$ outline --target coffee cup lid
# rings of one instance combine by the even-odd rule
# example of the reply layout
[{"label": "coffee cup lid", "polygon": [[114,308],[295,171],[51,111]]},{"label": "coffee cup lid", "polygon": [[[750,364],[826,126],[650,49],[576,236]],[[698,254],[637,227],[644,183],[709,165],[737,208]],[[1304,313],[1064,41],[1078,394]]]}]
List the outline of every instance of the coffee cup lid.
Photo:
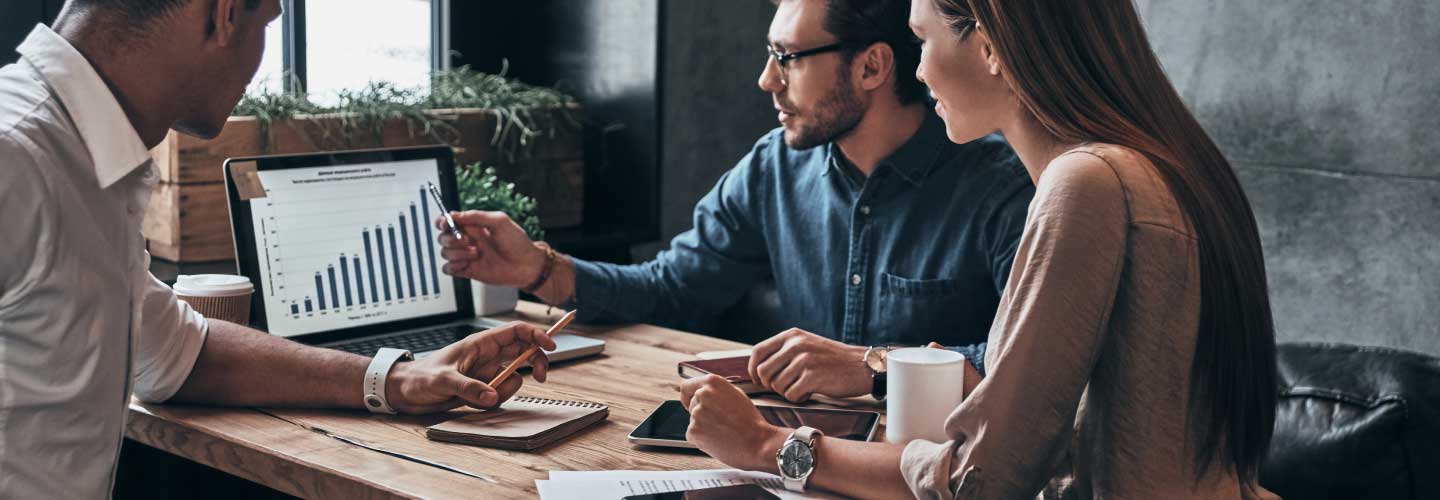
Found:
[{"label": "coffee cup lid", "polygon": [[217,274],[203,274],[199,275],[179,275],[173,288],[177,294],[191,296],[229,296],[247,294],[253,292],[253,286],[247,277],[241,276]]}]

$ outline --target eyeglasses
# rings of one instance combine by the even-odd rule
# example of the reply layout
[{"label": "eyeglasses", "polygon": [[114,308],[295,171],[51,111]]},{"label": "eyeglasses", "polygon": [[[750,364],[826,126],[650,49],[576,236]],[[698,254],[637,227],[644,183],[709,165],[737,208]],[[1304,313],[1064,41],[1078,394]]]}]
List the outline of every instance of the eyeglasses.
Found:
[{"label": "eyeglasses", "polygon": [[776,61],[782,82],[788,83],[788,67],[789,63],[795,60],[815,55],[843,50],[846,46],[840,42],[800,51],[785,53],[777,51],[773,46],[767,44],[766,49],[768,57]]}]

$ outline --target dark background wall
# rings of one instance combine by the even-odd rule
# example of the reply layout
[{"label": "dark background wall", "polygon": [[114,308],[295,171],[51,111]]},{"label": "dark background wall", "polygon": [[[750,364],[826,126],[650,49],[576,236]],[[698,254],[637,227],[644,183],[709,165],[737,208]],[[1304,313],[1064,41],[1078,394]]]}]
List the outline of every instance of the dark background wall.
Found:
[{"label": "dark background wall", "polygon": [[658,0],[533,0],[525,2],[489,2],[451,1],[451,46],[454,65],[468,64],[481,71],[496,72],[507,69],[507,75],[532,84],[554,86],[574,95],[583,104],[587,132],[586,155],[585,225],[579,229],[547,232],[547,240],[563,251],[590,259],[621,262],[630,260],[630,246],[658,239],[661,132],[658,99],[662,90],[660,24],[665,4]]},{"label": "dark background wall", "polygon": [[720,176],[734,166],[763,134],[778,125],[769,95],[758,88],[757,81],[766,59],[764,44],[775,6],[766,0],[667,0],[662,25],[662,67],[661,120],[663,132],[661,141],[660,242],[635,249],[636,258],[646,258],[667,245],[671,237],[692,227],[693,204],[711,189]]},{"label": "dark background wall", "polygon": [[37,23],[48,23],[54,19],[63,4],[63,0],[0,0],[0,65],[8,64],[18,60],[18,55],[14,50]]},{"label": "dark background wall", "polygon": [[1440,16],[1440,4],[1431,0],[1384,0],[1360,3],[1344,0],[1138,0],[1138,4],[1158,54],[1180,92],[1234,164],[1257,213],[1264,244],[1278,335],[1281,340],[1320,340],[1391,346],[1440,354],[1440,162]]}]

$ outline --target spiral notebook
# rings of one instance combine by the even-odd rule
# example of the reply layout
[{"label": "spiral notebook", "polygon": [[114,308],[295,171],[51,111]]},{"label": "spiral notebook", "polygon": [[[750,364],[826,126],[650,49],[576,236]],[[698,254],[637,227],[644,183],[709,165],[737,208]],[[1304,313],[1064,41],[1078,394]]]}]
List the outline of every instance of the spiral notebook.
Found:
[{"label": "spiral notebook", "polygon": [[516,397],[503,404],[501,408],[479,412],[431,426],[426,429],[426,437],[433,440],[512,450],[531,450],[543,447],[598,422],[605,420],[608,416],[608,406],[597,403],[527,397]]}]

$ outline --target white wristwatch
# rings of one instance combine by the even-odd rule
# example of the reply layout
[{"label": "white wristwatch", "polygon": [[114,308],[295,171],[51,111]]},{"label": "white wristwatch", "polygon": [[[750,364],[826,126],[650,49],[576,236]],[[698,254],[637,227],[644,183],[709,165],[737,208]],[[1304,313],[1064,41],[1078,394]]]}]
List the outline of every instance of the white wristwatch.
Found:
[{"label": "white wristwatch", "polygon": [[413,355],[407,350],[388,348],[380,348],[372,359],[366,371],[364,382],[364,405],[369,411],[374,413],[395,414],[396,412],[388,403],[385,392],[386,379],[393,365],[402,360],[408,361],[414,359]]},{"label": "white wristwatch", "polygon": [[794,431],[777,452],[776,456],[777,466],[786,489],[798,492],[803,492],[817,464],[816,443],[823,434],[818,430],[810,427],[802,426]]}]

